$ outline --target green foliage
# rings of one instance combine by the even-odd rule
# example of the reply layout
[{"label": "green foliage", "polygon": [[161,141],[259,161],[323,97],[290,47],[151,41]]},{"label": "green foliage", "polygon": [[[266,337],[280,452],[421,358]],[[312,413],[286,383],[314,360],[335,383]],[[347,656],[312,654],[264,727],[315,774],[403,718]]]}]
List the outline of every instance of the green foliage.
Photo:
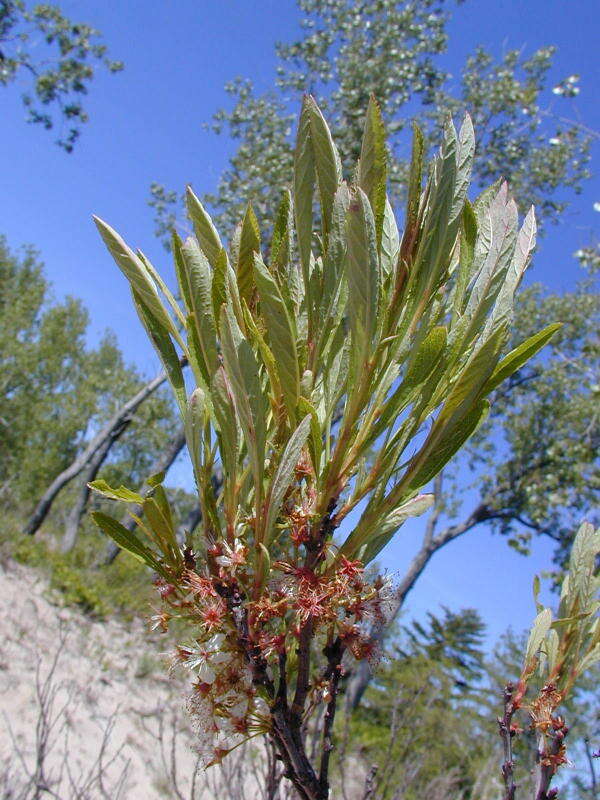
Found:
[{"label": "green foliage", "polygon": [[109,59],[106,45],[99,43],[100,33],[87,23],[77,23],[66,17],[56,4],[32,4],[19,0],[4,0],[0,5],[0,86],[7,86],[24,76],[33,78],[30,88],[22,95],[28,122],[40,124],[47,130],[54,128],[58,121],[66,123],[67,131],[56,141],[67,153],[72,151],[81,131],[81,126],[89,120],[82,101],[97,70],[102,67],[113,73],[123,69],[122,62]]},{"label": "green foliage", "polygon": [[490,524],[521,551],[527,551],[532,533],[543,532],[556,541],[555,559],[558,566],[565,565],[575,527],[583,516],[594,518],[600,484],[598,453],[600,434],[597,411],[600,381],[598,370],[600,359],[598,332],[600,320],[599,295],[589,280],[563,295],[550,295],[538,284],[529,287],[520,293],[516,308],[511,345],[540,329],[551,318],[563,324],[542,354],[517,370],[512,377],[494,393],[490,417],[469,445],[469,458],[477,473],[482,499],[490,510]]},{"label": "green foliage", "polygon": [[[312,450],[316,497],[314,516],[322,515],[348,488],[350,496],[336,514],[338,524],[360,500],[368,500],[358,523],[341,548],[347,557],[372,560],[401,524],[417,494],[467,440],[486,413],[485,395],[495,386],[494,374],[505,340],[512,299],[533,245],[531,217],[517,237],[516,208],[504,184],[485,194],[475,206],[470,260],[463,258],[460,293],[452,292],[463,212],[475,145],[471,123],[467,117],[458,135],[450,121],[421,198],[420,168],[415,172],[408,204],[415,207],[389,275],[382,269],[385,163],[379,107],[371,100],[364,134],[358,178],[375,202],[375,211],[361,185],[342,183],[338,153],[316,103],[308,96],[303,103],[296,146],[293,199],[300,264],[300,296],[294,299],[288,292],[296,266],[288,263],[285,275],[264,263],[255,219],[249,207],[241,224],[239,242],[232,245],[216,309],[212,284],[219,272],[220,239],[202,206],[190,195],[199,241],[173,242],[184,309],[175,308],[177,318],[186,320],[187,342],[183,341],[160,296],[153,272],[103,221],[96,221],[105,243],[131,284],[139,315],[167,369],[186,428],[186,435],[203,509],[205,533],[218,536],[221,529],[236,530],[245,516],[255,516],[254,544],[258,569],[283,497],[293,486],[292,467],[308,436],[310,415],[297,427],[303,409],[313,409],[317,444],[328,456],[322,463]],[[224,475],[225,493],[236,497],[238,505],[219,509],[206,491],[217,455],[210,444],[213,425],[222,459],[231,463]],[[127,547],[146,559],[160,556],[174,569],[176,557],[167,540],[151,525],[150,536],[159,551],[143,555],[137,538]],[[187,402],[176,344],[191,364],[198,387]],[[430,433],[406,463],[402,457],[423,424],[432,418]],[[444,336],[426,358],[419,348],[445,321]],[[315,191],[319,200],[321,237],[313,240]],[[530,339],[523,352],[529,357],[547,341],[545,336]],[[362,466],[377,438],[382,443],[369,471]],[[503,361],[502,376],[521,366],[521,358]],[[332,417],[340,402],[343,409],[339,428],[332,434]],[[232,445],[242,434],[242,444],[232,462]],[[409,407],[412,411],[396,429],[396,418]],[[384,538],[380,532],[385,520],[394,520]],[[414,358],[431,361],[424,369],[415,367]],[[329,385],[334,361],[336,389]],[[223,367],[215,357],[221,347]],[[107,520],[96,518],[105,531]],[[221,405],[224,417],[212,410]],[[377,423],[385,412],[386,425]]]},{"label": "green foliage", "polygon": [[457,687],[465,688],[480,680],[484,669],[483,647],[484,625],[477,611],[473,609],[463,609],[457,614],[446,607],[442,607],[443,617],[427,611],[427,623],[414,622],[409,626],[403,628],[403,634],[406,644],[399,643],[396,648],[397,654],[407,659],[413,658],[418,655],[442,664],[448,675],[453,676]]},{"label": "green foliage", "polygon": [[[473,434],[489,410],[487,395],[540,350],[559,327],[533,333],[504,359],[515,294],[536,239],[532,210],[518,231],[517,209],[505,182],[490,187],[470,207],[467,198],[476,143],[470,118],[466,117],[458,133],[449,119],[423,187],[421,134],[415,133],[405,231],[400,237],[386,192],[387,173],[381,109],[371,97],[355,177],[346,184],[334,140],[313,97],[303,98],[294,157],[293,190],[272,214],[273,252],[264,252],[257,218],[249,204],[227,251],[202,204],[188,191],[197,238],[171,238],[180,298],[178,302],[145,258],[128,247],[108,224],[96,218],[97,227],[111,255],[129,282],[138,315],[165,367],[183,422],[202,516],[198,536],[181,551],[172,512],[158,475],[152,482],[134,533],[103,512],[94,512],[94,522],[118,544],[160,575],[166,610],[159,618],[165,628],[171,618],[187,620],[195,627],[194,642],[179,648],[177,658],[199,673],[200,682],[189,706],[199,720],[203,764],[218,763],[243,737],[270,732],[289,778],[307,799],[324,800],[329,796],[328,763],[340,664],[346,648],[357,659],[368,657],[375,644],[361,627],[368,615],[381,622],[389,586],[383,578],[367,583],[362,574],[406,520],[431,506],[432,496],[419,494]],[[327,702],[318,778],[305,749],[301,729],[319,699]],[[478,636],[476,618],[455,633],[469,644],[459,673],[477,676],[472,650]],[[138,494],[97,481],[89,486],[107,499],[139,504]],[[359,504],[363,506],[355,526],[334,543],[333,532]],[[190,365],[195,385],[188,397],[181,361]],[[310,658],[322,636],[326,667]],[[288,707],[288,687],[295,681],[294,701]],[[288,247],[294,237],[297,243],[297,262]],[[470,779],[459,773],[457,789]]]},{"label": "green foliage", "polygon": [[484,791],[495,784],[489,760],[494,748],[494,731],[483,715],[478,692],[474,685],[483,673],[484,655],[481,643],[484,627],[476,612],[469,610],[454,613],[445,608],[442,617],[430,613],[426,623],[413,623],[402,630],[387,649],[386,658],[379,667],[362,703],[349,719],[339,721],[347,728],[339,734],[344,744],[336,758],[336,771],[350,782],[347,765],[358,759],[367,770],[374,762],[379,765],[374,796],[383,800],[396,797],[400,785],[407,800],[431,797],[480,800],[499,795]]},{"label": "green foliage", "polygon": [[[512,193],[522,207],[535,204],[539,220],[556,222],[569,203],[567,189],[576,193],[588,176],[590,138],[569,108],[577,92],[555,90],[548,83],[554,52],[553,47],[543,47],[528,56],[517,50],[506,51],[499,60],[481,47],[467,57],[458,82],[441,67],[440,57],[449,47],[447,28],[451,10],[448,0],[353,2],[346,0],[298,0],[303,34],[295,41],[277,44],[278,67],[274,89],[262,94],[255,94],[250,75],[233,80],[224,87],[232,99],[232,108],[217,110],[210,126],[217,134],[227,133],[237,144],[229,166],[221,176],[217,192],[205,197],[223,231],[233,231],[243,205],[250,199],[262,226],[269,218],[279,186],[284,185],[293,163],[289,101],[308,91],[314,93],[328,119],[346,171],[360,156],[361,136],[370,95],[377,97],[388,132],[387,169],[391,199],[405,201],[410,166],[406,136],[412,120],[417,120],[424,133],[425,151],[439,140],[448,113],[458,116],[468,110],[480,135],[473,162],[473,181],[482,186],[502,175],[509,181]],[[164,236],[176,220],[177,194],[154,183],[150,204],[155,207],[158,234]]]},{"label": "green foliage", "polygon": [[[71,463],[88,437],[112,416],[118,407],[142,386],[142,377],[124,362],[113,335],[107,332],[94,350],[86,345],[88,315],[79,301],[71,298],[54,303],[37,254],[30,248],[18,253],[11,252],[4,239],[0,239],[0,481],[3,488],[0,498],[4,507],[23,508],[33,502],[54,476]],[[159,392],[140,409],[127,435],[114,447],[103,474],[113,482],[125,480],[140,482],[145,478],[155,450],[163,447],[172,430],[173,420],[170,398]]]}]

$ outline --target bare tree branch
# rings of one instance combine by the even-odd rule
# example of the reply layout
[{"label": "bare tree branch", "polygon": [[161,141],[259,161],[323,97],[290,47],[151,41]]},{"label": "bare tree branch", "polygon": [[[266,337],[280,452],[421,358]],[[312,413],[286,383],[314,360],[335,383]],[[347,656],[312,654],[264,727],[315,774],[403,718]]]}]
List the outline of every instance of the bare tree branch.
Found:
[{"label": "bare tree branch", "polygon": [[[121,429],[124,423],[128,423],[138,407],[166,381],[166,374],[163,370],[152,380],[142,387],[139,392],[122,405],[104,427],[93,438],[82,453],[64,470],[54,479],[38,502],[23,531],[27,535],[34,535],[39,529],[50,510],[54,501],[62,489],[86,467],[99,449],[111,438],[113,443],[119,437],[115,435],[115,429]],[[179,360],[183,367],[187,364],[187,359],[183,357]]]}]

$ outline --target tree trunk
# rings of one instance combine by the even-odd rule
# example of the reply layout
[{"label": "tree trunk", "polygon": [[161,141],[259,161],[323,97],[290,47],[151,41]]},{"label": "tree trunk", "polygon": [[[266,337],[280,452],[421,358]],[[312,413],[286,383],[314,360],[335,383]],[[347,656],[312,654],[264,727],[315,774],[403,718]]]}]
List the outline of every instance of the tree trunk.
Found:
[{"label": "tree trunk", "polygon": [[114,428],[111,434],[97,451],[88,463],[88,467],[80,489],[78,497],[68,517],[61,545],[61,553],[69,553],[76,543],[81,521],[86,509],[90,493],[88,484],[95,479],[100,468],[104,462],[112,446],[128,427],[131,421],[131,416],[122,422],[121,426]]},{"label": "tree trunk", "polygon": [[[181,428],[166,448],[154,462],[150,470],[151,475],[162,472],[166,472],[177,458],[185,443],[185,433],[183,428]],[[110,565],[118,555],[121,549],[116,543],[111,540],[108,545],[101,563],[105,565]],[[130,531],[134,531],[138,524],[128,515],[121,523]],[[142,507],[139,505],[135,505],[131,511],[138,517],[142,512]],[[145,487],[141,492],[142,495],[146,495],[151,491],[151,487]]]},{"label": "tree trunk", "polygon": [[[34,535],[38,530],[48,514],[55,499],[61,490],[86,467],[95,454],[113,434],[114,429],[120,426],[133,415],[141,403],[145,401],[166,379],[166,373],[163,371],[147,384],[118,410],[106,425],[91,441],[83,452],[62,472],[55,478],[37,504],[23,531],[27,535]],[[182,367],[187,364],[187,359],[181,358]]]}]

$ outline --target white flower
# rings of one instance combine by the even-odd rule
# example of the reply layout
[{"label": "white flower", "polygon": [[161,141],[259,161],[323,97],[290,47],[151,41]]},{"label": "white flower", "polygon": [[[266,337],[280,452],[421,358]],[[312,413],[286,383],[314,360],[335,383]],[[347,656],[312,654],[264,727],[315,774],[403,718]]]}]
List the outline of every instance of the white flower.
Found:
[{"label": "white flower", "polygon": [[196,646],[187,648],[189,654],[185,661],[186,665],[192,670],[196,670],[199,678],[203,683],[212,684],[216,677],[216,670],[220,664],[228,663],[231,658],[231,654],[223,649],[224,643],[226,638],[224,634],[215,634],[210,639],[205,642],[198,642]]},{"label": "white flower", "polygon": [[552,137],[554,138],[549,139],[549,144],[555,146],[560,145],[560,139],[556,137]]},{"label": "white flower", "polygon": [[246,563],[246,556],[247,550],[245,546],[241,543],[239,539],[235,539],[233,549],[227,542],[223,542],[224,554],[216,558],[216,561],[220,566],[234,570],[238,566],[242,565]]},{"label": "white flower", "polygon": [[600,202],[595,202],[593,205],[593,210],[597,212],[600,212]]}]

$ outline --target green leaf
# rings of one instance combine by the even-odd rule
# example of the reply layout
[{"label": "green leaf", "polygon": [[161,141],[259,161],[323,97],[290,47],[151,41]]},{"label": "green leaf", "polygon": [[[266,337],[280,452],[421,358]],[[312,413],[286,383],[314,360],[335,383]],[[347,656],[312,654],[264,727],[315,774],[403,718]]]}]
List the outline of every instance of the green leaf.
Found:
[{"label": "green leaf", "polygon": [[401,487],[407,491],[416,490],[424,486],[437,475],[470,437],[478,427],[489,411],[489,404],[486,400],[482,400],[451,424],[445,424],[438,419],[422,448],[411,461],[407,470],[401,481]]},{"label": "green leaf", "polygon": [[435,159],[428,190],[428,200],[411,279],[414,301],[419,308],[435,293],[444,279],[450,262],[450,255],[456,239],[460,217],[454,218],[455,210],[455,191],[457,175],[457,138],[453,123],[449,119],[444,130],[444,141],[439,155]]},{"label": "green leaf", "polygon": [[385,276],[393,274],[398,258],[400,247],[400,241],[398,228],[393,210],[387,197],[385,201],[382,229],[380,255],[382,271]]},{"label": "green leaf", "polygon": [[206,257],[194,239],[190,237],[186,240],[181,250],[189,282],[193,312],[198,338],[207,372],[205,379],[208,384],[218,365],[215,319],[213,315],[212,290],[212,278],[210,265]]},{"label": "green leaf", "polygon": [[121,500],[126,502],[139,504],[143,503],[144,498],[140,494],[133,491],[122,485],[115,489],[108,484],[104,479],[98,479],[87,484],[90,489],[99,494],[109,499],[116,500]]},{"label": "green leaf", "polygon": [[[433,505],[435,498],[433,494],[421,494],[404,503],[373,524],[362,526],[360,521],[355,529],[346,540],[340,550],[348,558],[359,557],[365,565],[371,562],[389,542],[407,519],[419,516],[427,511]],[[366,513],[365,518],[369,517]]]},{"label": "green leaf", "polygon": [[150,567],[168,581],[171,578],[158,561],[153,552],[142,543],[137,536],[126,528],[119,522],[113,518],[101,512],[92,512],[91,516],[95,524],[106,534],[111,538],[123,549],[130,553],[138,560]]},{"label": "green leaf", "polygon": [[267,373],[273,398],[279,400],[283,395],[279,374],[275,357],[262,332],[259,328],[255,320],[244,301],[244,316],[246,331],[246,335],[251,345],[259,354]]},{"label": "green leaf", "polygon": [[292,236],[293,226],[292,197],[289,189],[284,189],[280,204],[278,208],[273,228],[270,251],[270,264],[280,278],[283,278],[287,273],[292,263]]},{"label": "green leaf", "polygon": [[306,101],[310,122],[310,140],[313,152],[314,164],[317,180],[321,209],[323,236],[326,247],[331,225],[331,217],[333,205],[333,199],[342,178],[340,160],[328,126],[313,97],[309,95]]},{"label": "green leaf", "polygon": [[299,395],[300,380],[295,329],[276,281],[268,271],[260,256],[256,255],[254,264],[255,272],[255,280],[259,295],[261,313],[264,319],[268,333],[270,347],[275,357],[281,385],[289,416],[291,420],[295,420],[296,408]]},{"label": "green leaf", "polygon": [[537,616],[533,624],[528,640],[526,648],[525,661],[526,665],[530,665],[537,654],[552,624],[552,611],[548,608],[544,608]]},{"label": "green leaf", "polygon": [[250,305],[252,300],[254,288],[254,255],[260,253],[260,236],[257,218],[250,204],[248,204],[242,224],[236,274],[240,297]]},{"label": "green leaf", "polygon": [[356,187],[353,192],[347,214],[347,225],[348,245],[346,265],[346,272],[348,283],[348,314],[354,340],[359,351],[364,354],[369,353],[377,327],[377,316],[379,285],[379,269],[375,233],[375,224],[372,211],[367,197],[360,188]]},{"label": "green leaf", "polygon": [[296,234],[305,291],[308,291],[310,271],[310,259],[312,244],[313,200],[316,176],[315,171],[315,163],[311,138],[311,118],[309,101],[306,95],[303,100],[302,109],[299,121],[294,158],[294,209],[296,224]]},{"label": "green leaf", "polygon": [[314,470],[317,477],[320,473],[323,446],[321,429],[318,414],[314,406],[304,397],[300,397],[298,403],[299,414],[309,414],[311,419],[311,425],[310,423],[311,432],[308,444]]},{"label": "green leaf", "polygon": [[177,330],[172,319],[165,309],[160,299],[156,288],[141,260],[126,244],[122,238],[105,222],[95,216],[93,218],[103,240],[115,261],[129,282],[133,290],[142,300],[145,306],[167,331],[176,336]]},{"label": "green leaf", "polygon": [[200,246],[211,266],[215,267],[219,253],[222,247],[219,235],[214,225],[210,216],[206,211],[200,201],[194,193],[189,185],[186,189],[186,205],[194,226],[194,230]]},{"label": "green leaf", "polygon": [[399,258],[403,261],[409,260],[412,255],[417,238],[420,200],[421,200],[421,193],[423,169],[423,158],[425,145],[423,133],[417,124],[413,122],[413,137],[410,169],[409,176],[405,226]]},{"label": "green leaf", "polygon": [[243,336],[233,314],[231,307],[225,306],[221,309],[220,332],[225,368],[232,389],[234,402],[243,432],[255,479],[255,490],[257,498],[262,497],[266,436],[266,423],[268,411],[267,401],[262,389],[257,362],[252,349],[248,342]]},{"label": "green leaf", "polygon": [[521,367],[532,358],[543,348],[558,330],[562,327],[562,323],[554,323],[547,326],[537,333],[530,337],[513,350],[501,360],[486,383],[483,391],[487,395]]},{"label": "green leaf", "polygon": [[234,476],[236,471],[238,448],[238,426],[231,388],[223,367],[219,367],[214,376],[211,388],[211,394],[218,432],[221,442],[220,450],[223,463],[223,468],[225,475]]},{"label": "green leaf", "polygon": [[145,305],[143,300],[132,287],[132,292],[134,303],[140,319],[163,364],[180,410],[182,417],[185,417],[185,411],[187,404],[187,396],[181,363],[168,331],[163,325],[151,312]]},{"label": "green leaf", "polygon": [[386,179],[387,159],[385,130],[380,107],[374,96],[371,95],[367,111],[360,156],[358,183],[367,196],[371,205],[375,222],[377,250],[381,251],[382,238],[386,201]]},{"label": "green leaf", "polygon": [[506,324],[499,327],[469,358],[455,382],[453,387],[445,402],[439,417],[440,421],[461,416],[467,408],[471,406],[480,398],[488,394],[488,381],[494,370],[508,334]]},{"label": "green leaf", "polygon": [[160,485],[164,482],[165,476],[166,474],[164,470],[163,471],[156,473],[152,475],[147,478],[146,483],[149,487],[153,488]]},{"label": "green leaf", "polygon": [[421,343],[408,365],[404,378],[384,403],[368,440],[368,444],[372,444],[402,412],[427,380],[440,362],[446,348],[447,334],[445,326],[435,326]]},{"label": "green leaf", "polygon": [[323,277],[319,301],[319,313],[317,329],[318,337],[318,343],[316,349],[317,355],[322,355],[324,347],[336,323],[340,319],[344,309],[343,297],[346,290],[346,283],[344,279],[344,270],[347,246],[347,214],[350,202],[350,193],[347,185],[342,183],[336,192],[333,204],[331,228],[328,243],[328,247],[323,260]]},{"label": "green leaf", "polygon": [[443,326],[435,326],[425,337],[409,362],[402,384],[407,389],[411,389],[424,383],[436,366],[444,352],[447,342],[447,329]]},{"label": "green leaf", "polygon": [[294,471],[309,434],[311,423],[311,417],[309,413],[300,423],[288,441],[279,461],[274,475],[271,484],[267,502],[267,510],[263,542],[267,547],[271,539],[274,526],[280,512],[284,498],[294,478]]},{"label": "green leaf", "polygon": [[148,497],[144,500],[143,507],[144,516],[155,537],[157,543],[162,551],[166,563],[176,567],[181,565],[182,559],[177,542],[170,511],[166,502],[166,496],[160,497],[158,490],[153,497]]},{"label": "green leaf", "polygon": [[229,265],[226,250],[222,248],[216,258],[212,279],[211,293],[214,319],[216,321],[220,319],[221,307],[227,303],[228,295],[228,275]]},{"label": "green leaf", "polygon": [[189,273],[182,253],[183,243],[177,232],[173,230],[171,236],[171,248],[173,253],[175,270],[178,284],[182,299],[188,314],[193,314],[194,308]]}]

